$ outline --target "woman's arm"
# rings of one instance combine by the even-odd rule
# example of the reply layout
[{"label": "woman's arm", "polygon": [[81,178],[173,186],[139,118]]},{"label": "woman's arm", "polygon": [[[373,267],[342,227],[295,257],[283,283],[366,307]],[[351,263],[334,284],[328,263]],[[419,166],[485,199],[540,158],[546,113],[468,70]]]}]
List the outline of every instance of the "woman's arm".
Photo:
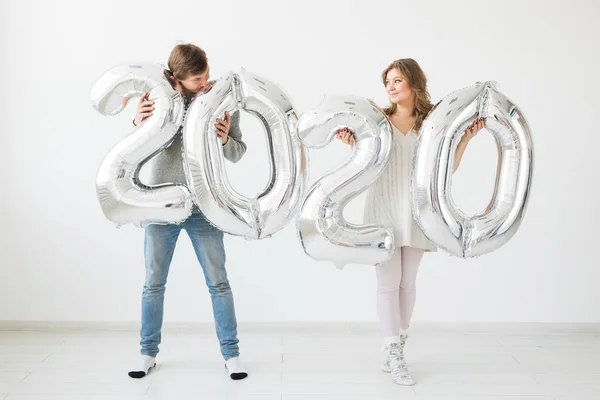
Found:
[{"label": "woman's arm", "polygon": [[485,127],[485,118],[479,118],[473,122],[473,124],[466,129],[465,132],[457,146],[455,154],[454,160],[453,173],[457,170],[459,166],[465,151],[470,141],[479,131]]}]

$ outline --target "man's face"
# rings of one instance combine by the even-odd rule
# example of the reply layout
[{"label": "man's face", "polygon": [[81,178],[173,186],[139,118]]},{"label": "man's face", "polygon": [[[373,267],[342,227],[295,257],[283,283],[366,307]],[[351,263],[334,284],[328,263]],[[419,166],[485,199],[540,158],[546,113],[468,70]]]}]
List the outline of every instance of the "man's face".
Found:
[{"label": "man's face", "polygon": [[186,92],[190,94],[196,95],[209,89],[210,73],[210,67],[208,67],[206,71],[200,74],[196,75],[189,75],[183,80],[179,81],[182,85]]}]

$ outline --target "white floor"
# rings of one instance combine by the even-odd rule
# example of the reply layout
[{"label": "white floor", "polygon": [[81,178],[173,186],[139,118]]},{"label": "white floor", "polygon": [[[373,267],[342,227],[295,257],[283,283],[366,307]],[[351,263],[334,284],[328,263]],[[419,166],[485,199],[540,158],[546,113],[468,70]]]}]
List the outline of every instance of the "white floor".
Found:
[{"label": "white floor", "polygon": [[212,329],[178,327],[165,330],[157,369],[144,379],[132,380],[125,374],[137,354],[138,332],[134,329],[123,330],[98,328],[70,329],[48,326],[31,331],[4,325],[0,328],[0,400],[59,400],[227,399],[276,400],[385,400],[389,399],[490,400],[600,400],[600,331],[597,326],[516,325],[477,325],[422,327],[415,328],[407,344],[407,359],[417,383],[414,387],[401,387],[390,383],[390,376],[379,371],[382,356],[376,328],[372,326],[274,326],[266,325],[240,326],[242,358],[250,369],[250,377],[243,381],[230,381],[226,374]]}]

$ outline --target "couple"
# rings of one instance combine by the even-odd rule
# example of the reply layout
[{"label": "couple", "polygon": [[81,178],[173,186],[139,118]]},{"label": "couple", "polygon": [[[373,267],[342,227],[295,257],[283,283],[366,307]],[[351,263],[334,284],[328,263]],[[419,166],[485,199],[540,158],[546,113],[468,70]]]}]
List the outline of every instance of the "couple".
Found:
[{"label": "couple", "polygon": [[[415,384],[404,359],[404,347],[415,302],[415,285],[418,266],[425,251],[435,251],[435,247],[423,234],[412,217],[409,186],[413,152],[418,132],[426,116],[432,108],[425,74],[413,59],[401,59],[395,61],[383,71],[382,80],[390,99],[390,106],[383,110],[392,123],[394,133],[392,154],[384,172],[369,191],[365,208],[365,222],[386,226],[393,230],[397,247],[391,260],[376,267],[377,282],[377,307],[386,350],[386,358],[382,367],[383,371],[391,373],[392,382],[402,385]],[[165,287],[169,268],[180,232],[183,228],[190,238],[203,271],[212,302],[216,331],[228,373],[233,381],[248,377],[248,371],[240,360],[234,302],[225,267],[226,258],[222,232],[210,224],[196,207],[193,214],[180,225],[151,225],[145,229],[144,251],[146,275],[142,298],[141,357],[128,375],[133,378],[143,378],[156,364],[155,359],[161,339]],[[180,44],[172,50],[168,63],[167,78],[174,88],[182,93],[187,108],[192,98],[210,88],[210,70],[205,52],[193,44]],[[181,129],[173,143],[153,160],[152,185],[167,182],[186,184],[181,148]],[[231,162],[238,162],[247,150],[239,126],[239,110],[216,121],[216,132],[222,142],[224,155]],[[457,146],[454,169],[458,166],[469,141],[485,126],[485,121],[477,120],[468,128]],[[153,114],[154,104],[145,93],[140,100],[133,124],[137,126]],[[353,133],[344,129],[337,132],[338,138],[348,145],[354,145]]]}]

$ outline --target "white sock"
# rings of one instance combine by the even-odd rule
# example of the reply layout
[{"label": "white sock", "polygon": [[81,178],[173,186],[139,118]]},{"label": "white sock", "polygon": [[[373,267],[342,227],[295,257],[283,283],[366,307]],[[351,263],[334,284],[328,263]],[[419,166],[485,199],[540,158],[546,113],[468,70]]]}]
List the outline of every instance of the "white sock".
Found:
[{"label": "white sock", "polygon": [[236,380],[240,380],[246,378],[248,375],[247,370],[242,363],[239,357],[234,357],[226,360],[226,367],[230,375],[231,379]]},{"label": "white sock", "polygon": [[388,337],[384,337],[383,339],[385,346],[386,350],[388,346],[394,343],[400,343],[400,336],[392,336]]},{"label": "white sock", "polygon": [[147,375],[150,369],[156,366],[155,358],[147,355],[142,355],[135,366],[128,374],[132,378],[141,378]]}]

